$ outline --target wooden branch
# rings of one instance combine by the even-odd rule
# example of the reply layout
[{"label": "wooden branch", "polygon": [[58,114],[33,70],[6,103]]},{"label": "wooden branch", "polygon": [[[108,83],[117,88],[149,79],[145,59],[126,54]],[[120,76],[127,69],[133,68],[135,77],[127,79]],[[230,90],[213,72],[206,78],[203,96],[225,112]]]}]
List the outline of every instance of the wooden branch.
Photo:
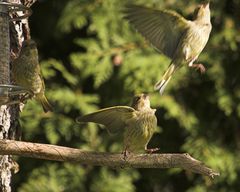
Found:
[{"label": "wooden branch", "polygon": [[127,157],[127,159],[124,159],[122,154],[112,153],[97,152],[93,152],[85,151],[78,149],[53,145],[26,142],[10,140],[0,140],[0,155],[16,155],[24,157],[38,158],[40,159],[60,161],[74,162],[78,162],[82,164],[92,165],[99,166],[107,166],[117,168],[123,168],[127,167],[138,168],[180,168],[196,173],[208,176],[212,178],[219,175],[219,173],[207,167],[201,162],[193,158],[188,154],[132,154]]}]

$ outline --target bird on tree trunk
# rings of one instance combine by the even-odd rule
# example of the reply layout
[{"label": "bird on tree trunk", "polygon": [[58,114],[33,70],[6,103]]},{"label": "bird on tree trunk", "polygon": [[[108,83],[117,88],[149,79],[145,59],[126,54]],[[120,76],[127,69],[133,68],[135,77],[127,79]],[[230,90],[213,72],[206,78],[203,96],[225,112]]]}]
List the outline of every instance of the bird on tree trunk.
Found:
[{"label": "bird on tree trunk", "polygon": [[12,75],[15,82],[18,85],[28,89],[32,91],[34,94],[35,99],[40,102],[43,108],[44,112],[52,111],[52,107],[48,101],[45,95],[45,86],[43,78],[41,74],[41,72],[38,57],[38,52],[36,44],[33,40],[25,40],[23,43],[19,56],[19,57],[14,60],[12,66]]}]

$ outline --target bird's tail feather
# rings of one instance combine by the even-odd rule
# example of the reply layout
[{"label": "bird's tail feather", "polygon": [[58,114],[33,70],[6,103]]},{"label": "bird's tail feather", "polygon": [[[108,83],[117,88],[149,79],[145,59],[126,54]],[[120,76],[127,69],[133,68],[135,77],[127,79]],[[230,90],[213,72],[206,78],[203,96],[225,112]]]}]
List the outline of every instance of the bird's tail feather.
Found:
[{"label": "bird's tail feather", "polygon": [[44,95],[42,96],[40,97],[42,98],[39,98],[40,101],[43,109],[45,113],[49,111],[53,111],[53,109],[51,105],[48,101],[45,95]]},{"label": "bird's tail feather", "polygon": [[165,88],[167,84],[170,80],[174,72],[176,71],[177,67],[174,63],[171,63],[168,68],[166,72],[164,74],[161,80],[156,83],[154,87],[155,90],[159,90],[160,94],[163,94]]}]

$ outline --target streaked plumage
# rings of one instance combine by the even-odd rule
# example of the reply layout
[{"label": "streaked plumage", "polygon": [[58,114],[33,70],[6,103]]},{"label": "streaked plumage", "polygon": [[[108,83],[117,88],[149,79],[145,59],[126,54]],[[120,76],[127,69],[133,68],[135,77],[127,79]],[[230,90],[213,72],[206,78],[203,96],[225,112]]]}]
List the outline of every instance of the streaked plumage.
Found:
[{"label": "streaked plumage", "polygon": [[208,41],[211,30],[210,14],[209,3],[204,3],[195,10],[194,21],[187,20],[177,13],[173,11],[165,10],[156,10],[136,5],[128,5],[124,11],[125,17],[137,30],[140,33],[159,51],[169,57],[172,61],[167,70],[164,74],[161,80],[155,85],[155,89],[160,91],[161,95],[162,94],[173,73],[185,63],[186,63],[191,67],[195,67],[202,72],[206,71],[202,64],[192,64],[196,60]]},{"label": "streaked plumage", "polygon": [[36,44],[33,40],[25,40],[23,43],[19,57],[13,61],[12,70],[12,76],[16,84],[31,90],[34,94],[35,97],[42,105],[44,112],[52,111],[52,108],[47,99],[45,95],[45,86],[44,81],[42,77],[38,58],[38,52]]},{"label": "streaked plumage", "polygon": [[128,152],[133,152],[138,151],[144,149],[148,152],[152,152],[158,149],[147,149],[147,145],[156,129],[157,125],[157,120],[155,114],[156,110],[151,108],[150,105],[149,96],[145,94],[135,95],[131,107],[125,106],[117,106],[103,109],[93,113],[77,118],[77,123],[84,122],[92,122],[105,125],[110,134],[124,133],[124,153],[126,156]]}]

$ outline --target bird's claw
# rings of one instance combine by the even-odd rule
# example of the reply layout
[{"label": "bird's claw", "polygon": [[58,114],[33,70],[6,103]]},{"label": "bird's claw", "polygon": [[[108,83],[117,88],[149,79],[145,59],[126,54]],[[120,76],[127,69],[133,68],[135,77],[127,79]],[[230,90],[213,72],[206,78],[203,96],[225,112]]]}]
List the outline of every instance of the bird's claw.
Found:
[{"label": "bird's claw", "polygon": [[146,153],[152,154],[153,153],[160,150],[160,148],[153,148],[151,149],[145,149]]},{"label": "bird's claw", "polygon": [[28,93],[26,93],[20,97],[20,102],[24,104],[26,104],[27,100],[27,99],[31,98]]},{"label": "bird's claw", "polygon": [[202,74],[206,72],[206,69],[203,64],[193,64],[189,67],[195,68],[195,69],[200,71],[201,75]]},{"label": "bird's claw", "polygon": [[123,155],[123,159],[126,161],[130,153],[129,151],[125,149],[122,153]]}]

